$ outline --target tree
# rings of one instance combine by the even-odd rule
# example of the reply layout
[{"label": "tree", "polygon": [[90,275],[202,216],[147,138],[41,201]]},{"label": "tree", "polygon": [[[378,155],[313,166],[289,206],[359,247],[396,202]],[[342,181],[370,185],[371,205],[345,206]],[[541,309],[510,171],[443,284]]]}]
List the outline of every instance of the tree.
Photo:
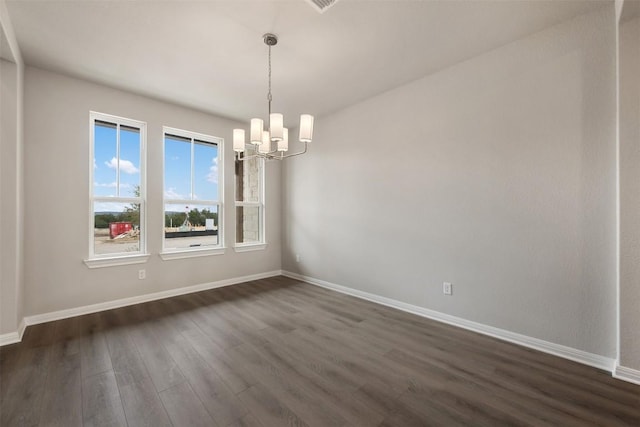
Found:
[{"label": "tree", "polygon": [[172,212],[174,213],[166,213],[165,216],[165,227],[178,227],[182,225],[185,219],[185,215],[186,214],[182,213]]},{"label": "tree", "polygon": [[[125,208],[124,212],[120,215],[121,221],[130,222],[135,226],[140,227],[140,204],[135,203],[131,203],[131,204]],[[135,185],[133,192],[135,197],[140,197],[140,185]]]},{"label": "tree", "polygon": [[119,220],[117,216],[110,213],[97,213],[95,216],[95,225],[94,223],[95,228],[100,228],[100,229],[109,227],[109,223],[118,221]]},{"label": "tree", "polygon": [[204,219],[202,215],[199,210],[197,208],[190,210],[188,214],[188,218],[191,225],[195,227],[204,225]]}]

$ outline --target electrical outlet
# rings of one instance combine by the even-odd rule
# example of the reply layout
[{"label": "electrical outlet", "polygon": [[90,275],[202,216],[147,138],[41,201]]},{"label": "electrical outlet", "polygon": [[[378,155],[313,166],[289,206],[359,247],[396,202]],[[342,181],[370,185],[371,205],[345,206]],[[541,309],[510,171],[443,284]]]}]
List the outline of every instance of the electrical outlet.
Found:
[{"label": "electrical outlet", "polygon": [[301,258],[299,254],[296,254],[296,262],[297,262],[299,263]]},{"label": "electrical outlet", "polygon": [[138,273],[139,280],[142,280],[146,278],[146,270],[144,269],[140,269]]},{"label": "electrical outlet", "polygon": [[443,285],[443,293],[446,295],[452,295],[452,284],[448,282],[444,282]]}]

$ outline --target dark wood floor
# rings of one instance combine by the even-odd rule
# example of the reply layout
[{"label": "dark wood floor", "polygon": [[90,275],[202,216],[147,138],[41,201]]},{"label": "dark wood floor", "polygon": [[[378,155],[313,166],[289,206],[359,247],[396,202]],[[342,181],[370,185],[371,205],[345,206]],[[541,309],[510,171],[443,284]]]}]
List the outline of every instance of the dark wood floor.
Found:
[{"label": "dark wood floor", "polygon": [[0,425],[5,426],[249,426],[309,425],[320,426],[531,425],[535,426],[640,425],[640,387],[610,378],[609,373],[282,277],[278,277],[29,327],[22,343],[0,349]]}]

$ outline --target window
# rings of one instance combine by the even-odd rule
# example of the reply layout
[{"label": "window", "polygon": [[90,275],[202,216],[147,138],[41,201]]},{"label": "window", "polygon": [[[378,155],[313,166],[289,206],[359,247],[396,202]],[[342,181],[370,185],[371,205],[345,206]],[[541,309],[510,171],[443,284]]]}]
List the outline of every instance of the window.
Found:
[{"label": "window", "polygon": [[[254,248],[256,249],[264,247],[264,190],[263,186],[264,180],[264,160],[259,158],[253,158],[248,160],[235,162],[235,181],[236,233],[236,248]],[[252,155],[254,146],[247,145],[245,153],[249,158]]]},{"label": "window", "polygon": [[173,252],[198,251],[200,255],[215,253],[221,253],[223,239],[221,226],[223,177],[221,161],[223,140],[219,138],[171,128],[164,127],[164,232],[163,241],[164,253]]},{"label": "window", "polygon": [[145,253],[145,181],[144,160],[146,123],[99,113],[90,112],[91,163],[90,170],[91,183],[90,250],[90,259],[139,255]]}]

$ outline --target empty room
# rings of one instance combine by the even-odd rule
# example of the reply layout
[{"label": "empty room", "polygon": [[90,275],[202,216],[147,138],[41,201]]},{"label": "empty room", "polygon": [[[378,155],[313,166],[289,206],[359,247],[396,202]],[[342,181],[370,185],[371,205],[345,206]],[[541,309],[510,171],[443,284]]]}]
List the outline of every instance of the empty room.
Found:
[{"label": "empty room", "polygon": [[0,0],[0,426],[259,426],[640,426],[640,0]]}]

